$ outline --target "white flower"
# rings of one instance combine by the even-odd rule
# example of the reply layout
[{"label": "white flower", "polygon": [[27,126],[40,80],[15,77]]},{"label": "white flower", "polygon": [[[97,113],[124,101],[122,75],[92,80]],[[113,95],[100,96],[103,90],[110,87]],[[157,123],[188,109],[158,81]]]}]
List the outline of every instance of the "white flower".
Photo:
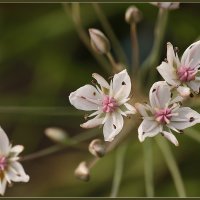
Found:
[{"label": "white flower", "polygon": [[130,78],[126,70],[124,70],[119,73],[114,75],[113,80],[112,79],[109,86],[108,82],[98,74],[94,73],[92,76],[97,82],[100,85],[101,89],[97,86],[95,87],[91,85],[86,85],[71,93],[69,99],[71,104],[78,109],[87,111],[91,111],[95,110],[95,112],[88,116],[91,117],[95,116],[94,118],[81,125],[81,127],[86,128],[92,128],[104,124],[103,128],[104,140],[107,141],[112,141],[116,135],[120,132],[122,128],[124,123],[122,115],[126,116],[130,114],[134,114],[136,111],[134,107],[126,102],[130,99],[129,95],[131,91],[131,83]]},{"label": "white flower", "polygon": [[19,159],[18,155],[24,150],[23,146],[19,145],[17,145],[13,147],[9,144],[9,141],[7,136],[1,127],[0,128],[0,194],[3,195],[4,195],[7,183],[7,181],[10,185],[12,181],[15,182],[27,182],[29,181],[29,177],[25,172],[22,166],[18,161]]},{"label": "white flower", "polygon": [[153,137],[160,133],[170,141],[178,147],[178,142],[176,138],[172,133],[171,130],[180,133],[185,129],[194,125],[197,123],[200,123],[200,114],[188,107],[180,107],[179,101],[182,100],[182,97],[178,96],[173,99],[171,98],[171,94],[170,87],[165,81],[161,81],[153,84],[153,86],[151,87],[149,95],[150,105],[147,104],[145,105],[138,103],[137,102],[135,106],[138,111],[142,116],[143,120],[141,124],[138,129],[139,139],[141,142],[145,140],[146,137]]},{"label": "white flower", "polygon": [[171,43],[167,43],[167,62],[161,62],[163,63],[159,66],[157,68],[158,71],[168,84],[178,88],[177,90],[181,95],[182,96],[188,96],[190,93],[190,88],[194,93],[199,93],[200,85],[200,41],[197,41],[188,47],[183,54],[183,55],[180,61],[176,52],[175,53]]}]

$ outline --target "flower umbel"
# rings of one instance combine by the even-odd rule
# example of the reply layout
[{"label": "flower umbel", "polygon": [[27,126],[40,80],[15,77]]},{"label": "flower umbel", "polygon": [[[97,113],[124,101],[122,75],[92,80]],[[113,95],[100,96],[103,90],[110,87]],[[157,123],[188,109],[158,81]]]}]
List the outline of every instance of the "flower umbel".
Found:
[{"label": "flower umbel", "polygon": [[149,106],[148,104],[144,105],[137,102],[135,106],[139,113],[142,115],[143,121],[138,129],[139,139],[141,142],[145,140],[146,137],[153,137],[160,133],[165,137],[171,142],[177,146],[178,146],[178,142],[176,138],[172,133],[171,130],[179,133],[183,130],[196,124],[196,123],[200,123],[200,114],[188,107],[180,107],[179,103],[182,99],[182,97],[178,96],[173,99],[172,100],[171,95],[170,86],[164,81],[160,81],[155,83],[154,83],[150,90],[149,96],[150,104]]},{"label": "flower umbel", "polygon": [[131,91],[131,83],[130,78],[126,70],[124,70],[119,73],[114,75],[113,80],[112,79],[109,86],[108,82],[98,74],[94,73],[92,76],[97,82],[100,86],[95,87],[91,85],[86,85],[71,93],[69,99],[71,104],[78,109],[83,110],[90,111],[97,110],[88,117],[96,116],[94,118],[81,125],[81,127],[86,128],[92,128],[103,124],[103,132],[105,141],[112,141],[117,134],[122,130],[124,122],[122,115],[126,116],[130,114],[135,114],[136,111],[134,107],[126,102],[130,100],[129,96]]},{"label": "flower umbel", "polygon": [[23,146],[19,145],[17,145],[13,147],[9,144],[9,141],[7,136],[1,127],[0,128],[0,194],[3,195],[4,195],[7,183],[7,181],[10,185],[12,181],[15,182],[27,182],[29,181],[29,177],[25,172],[22,166],[18,161],[19,159],[18,155],[24,150]]},{"label": "flower umbel", "polygon": [[180,96],[187,96],[190,94],[190,90],[191,90],[196,93],[199,93],[200,85],[200,41],[197,41],[188,47],[183,54],[183,55],[180,61],[178,57],[176,50],[175,52],[171,43],[167,43],[167,62],[162,62],[162,64],[161,65],[157,67],[157,69],[161,75],[165,80],[168,83],[174,87],[177,87],[177,91],[182,95]]}]

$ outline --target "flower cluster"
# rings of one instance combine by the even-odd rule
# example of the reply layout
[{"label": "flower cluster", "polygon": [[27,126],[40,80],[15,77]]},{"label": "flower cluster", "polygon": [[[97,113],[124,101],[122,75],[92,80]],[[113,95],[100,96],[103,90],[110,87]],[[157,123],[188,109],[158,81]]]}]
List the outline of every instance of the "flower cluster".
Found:
[{"label": "flower cluster", "polygon": [[88,111],[96,111],[88,116],[90,117],[96,116],[95,117],[82,124],[81,127],[86,128],[92,128],[103,124],[104,141],[112,141],[117,134],[119,134],[123,127],[124,121],[122,116],[127,116],[131,114],[135,114],[137,110],[142,117],[143,120],[138,129],[138,135],[140,142],[144,141],[146,137],[153,137],[160,133],[171,142],[178,147],[178,142],[172,131],[180,133],[185,129],[194,125],[200,122],[200,114],[188,107],[182,107],[181,102],[191,93],[199,93],[200,85],[200,41],[198,41],[189,46],[184,53],[180,62],[178,56],[171,43],[167,43],[167,58],[161,65],[157,67],[158,71],[165,80],[154,83],[151,88],[149,94],[149,104],[135,103],[135,107],[126,102],[130,100],[129,96],[131,91],[131,81],[126,69],[114,75],[113,80],[111,80],[110,84],[102,77],[98,74],[94,73],[92,76],[96,81],[98,85],[95,87],[91,85],[86,85],[71,93],[69,99],[71,104],[78,109]]}]

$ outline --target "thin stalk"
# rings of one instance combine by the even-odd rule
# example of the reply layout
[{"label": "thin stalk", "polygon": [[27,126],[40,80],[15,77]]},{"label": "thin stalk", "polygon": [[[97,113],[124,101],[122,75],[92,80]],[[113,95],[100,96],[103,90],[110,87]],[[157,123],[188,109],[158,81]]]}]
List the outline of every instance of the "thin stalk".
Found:
[{"label": "thin stalk", "polygon": [[108,59],[113,69],[113,72],[116,72],[117,70],[117,64],[112,55],[109,51],[106,55],[106,56]]},{"label": "thin stalk", "polygon": [[85,31],[81,21],[80,12],[79,4],[78,3],[74,3],[72,4],[73,8],[72,11],[70,8],[68,4],[69,3],[63,3],[63,6],[66,13],[71,19],[75,26],[77,32],[79,36],[79,37],[84,44],[88,50],[100,65],[103,69],[109,73],[111,71],[107,62],[105,58],[95,53],[92,48],[90,43],[90,39],[87,32]]},{"label": "thin stalk", "polygon": [[110,24],[103,11],[98,3],[92,3],[92,4],[97,15],[106,33],[111,41],[111,42],[113,46],[113,50],[118,58],[119,58],[119,61],[125,64],[127,64],[127,58],[125,53],[124,52],[123,48],[122,48],[120,43],[115,34]]},{"label": "thin stalk", "polygon": [[[146,79],[146,76],[149,71],[149,69],[155,69],[159,63],[158,64],[159,60],[161,51],[162,45],[163,47],[163,42],[166,30],[167,23],[168,19],[168,10],[160,8],[159,11],[155,28],[154,33],[154,41],[153,46],[149,55],[146,59],[142,65],[141,70],[140,69],[141,82]],[[154,82],[154,81],[156,74],[156,70],[152,70],[150,79]],[[153,75],[152,73],[153,71]]]},{"label": "thin stalk", "polygon": [[124,167],[124,161],[127,148],[127,145],[125,144],[121,146],[117,149],[116,154],[116,158],[115,169],[113,179],[112,187],[110,197],[117,197],[119,190],[122,176]]},{"label": "thin stalk", "polygon": [[163,155],[170,172],[172,176],[177,192],[179,197],[186,197],[186,194],[183,181],[178,167],[176,161],[166,140],[162,138],[156,137],[156,141]]},{"label": "thin stalk", "polygon": [[143,145],[144,159],[144,167],[145,181],[146,193],[147,197],[153,197],[154,195],[154,180],[153,176],[154,172],[153,167],[153,158],[152,145],[152,141],[150,140],[146,141],[145,142]]},{"label": "thin stalk", "polygon": [[137,71],[139,67],[139,49],[138,40],[137,33],[137,29],[136,22],[135,24],[134,22],[130,24],[130,32],[131,38],[132,54],[132,76],[134,76]]}]

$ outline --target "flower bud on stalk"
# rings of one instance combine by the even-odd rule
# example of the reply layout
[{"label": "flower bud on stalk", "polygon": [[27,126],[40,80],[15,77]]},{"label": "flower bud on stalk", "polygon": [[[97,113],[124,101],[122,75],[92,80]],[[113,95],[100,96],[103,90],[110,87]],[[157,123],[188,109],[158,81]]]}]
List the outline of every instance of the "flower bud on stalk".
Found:
[{"label": "flower bud on stalk", "polygon": [[84,161],[82,162],[81,162],[75,170],[75,172],[74,172],[76,177],[81,180],[85,181],[89,181],[90,177],[90,172],[86,162]]},{"label": "flower bud on stalk", "polygon": [[99,54],[106,54],[110,52],[111,46],[110,48],[110,43],[108,39],[100,30],[91,28],[90,27],[89,32],[91,44],[92,47],[95,52]]},{"label": "flower bud on stalk", "polygon": [[134,6],[130,6],[126,11],[125,16],[125,21],[130,24],[133,23],[139,23],[137,22],[141,21],[142,17],[142,13],[141,12],[138,8]]},{"label": "flower bud on stalk", "polygon": [[65,142],[67,138],[67,134],[61,129],[57,128],[55,128],[51,127],[53,128],[47,128],[45,131],[45,135],[50,139],[55,142],[62,143],[64,143]]},{"label": "flower bud on stalk", "polygon": [[98,139],[94,139],[89,145],[89,149],[90,153],[96,157],[102,157],[104,156],[106,152],[106,148],[105,144],[102,140]]}]

